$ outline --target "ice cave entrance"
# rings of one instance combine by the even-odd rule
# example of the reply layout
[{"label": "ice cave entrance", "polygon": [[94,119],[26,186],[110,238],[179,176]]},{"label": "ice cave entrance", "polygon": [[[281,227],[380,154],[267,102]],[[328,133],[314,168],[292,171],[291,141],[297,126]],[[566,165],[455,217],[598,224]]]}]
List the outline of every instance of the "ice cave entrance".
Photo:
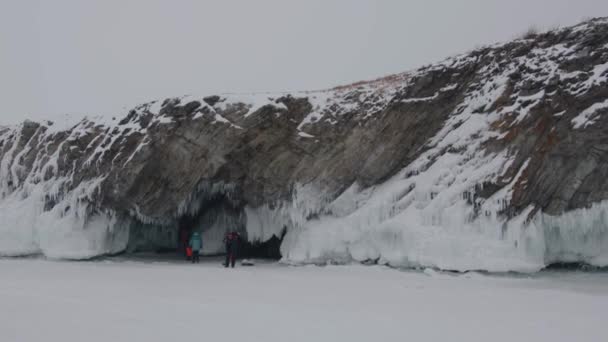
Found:
[{"label": "ice cave entrance", "polygon": [[223,242],[224,235],[231,230],[237,230],[242,238],[239,253],[239,258],[281,259],[280,248],[284,233],[279,236],[274,236],[267,241],[251,242],[248,238],[245,226],[246,220],[245,212],[243,206],[236,206],[224,196],[215,196],[211,199],[200,203],[199,209],[184,213],[177,218],[169,220],[169,224],[148,224],[137,221],[131,225],[127,254],[146,253],[154,253],[161,257],[166,257],[185,254],[185,244],[193,232],[199,232],[203,240],[203,246],[202,257],[223,256],[226,250]]}]

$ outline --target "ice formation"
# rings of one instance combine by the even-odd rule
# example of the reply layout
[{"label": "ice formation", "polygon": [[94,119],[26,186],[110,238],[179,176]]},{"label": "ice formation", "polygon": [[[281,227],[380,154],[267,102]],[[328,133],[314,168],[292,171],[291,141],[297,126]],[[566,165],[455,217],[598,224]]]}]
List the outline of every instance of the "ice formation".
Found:
[{"label": "ice formation", "polygon": [[[79,259],[141,249],[171,249],[177,245],[179,228],[186,225],[202,232],[205,254],[221,253],[225,230],[240,229],[251,244],[280,238],[284,263],[373,262],[402,267],[433,267],[452,270],[535,271],[556,262],[583,262],[600,266],[608,266],[608,201],[596,200],[591,206],[550,215],[532,201],[517,209],[512,204],[515,194],[528,191],[528,171],[539,157],[529,150],[523,160],[518,152],[521,130],[530,127],[540,130],[565,117],[570,131],[580,133],[597,127],[607,119],[608,100],[602,95],[608,81],[608,44],[594,53],[573,44],[540,42],[533,44],[522,40],[460,55],[418,70],[328,90],[289,93],[229,94],[207,98],[192,96],[150,102],[137,107],[124,118],[71,118],[39,124],[27,122],[15,127],[0,127],[0,256],[43,254],[49,257]],[[374,185],[352,180],[331,188],[321,177],[296,179],[284,189],[277,185],[263,194],[244,194],[240,170],[257,161],[241,161],[235,169],[225,168],[227,155],[239,150],[241,141],[253,142],[265,154],[263,138],[248,135],[253,126],[277,123],[290,137],[287,143],[306,153],[309,144],[320,145],[325,136],[343,130],[360,130],[367,122],[383,120],[385,113],[405,109],[401,115],[420,115],[428,107],[445,102],[440,125],[408,160]],[[150,165],[159,173],[162,165],[153,164],[160,145],[176,162],[206,169],[187,170],[136,188]],[[227,151],[197,164],[181,144]],[[596,28],[608,24],[605,20],[598,20],[555,33],[568,37],[580,31],[591,36]],[[593,98],[571,106],[553,104],[557,91],[576,98]],[[170,205],[155,205],[155,189],[165,186],[169,189]],[[563,65],[570,66],[592,57],[596,64],[564,70]],[[549,119],[537,120],[536,110],[550,107]],[[121,177],[135,180],[123,189],[135,195],[120,194]],[[202,176],[207,168],[223,176],[213,181]],[[512,59],[509,55],[513,49],[526,50]],[[372,151],[383,151],[382,142]],[[485,187],[494,189],[481,197]],[[202,131],[188,130],[187,126],[195,126]],[[549,133],[548,145],[555,140]],[[183,135],[175,138],[178,128]]]}]

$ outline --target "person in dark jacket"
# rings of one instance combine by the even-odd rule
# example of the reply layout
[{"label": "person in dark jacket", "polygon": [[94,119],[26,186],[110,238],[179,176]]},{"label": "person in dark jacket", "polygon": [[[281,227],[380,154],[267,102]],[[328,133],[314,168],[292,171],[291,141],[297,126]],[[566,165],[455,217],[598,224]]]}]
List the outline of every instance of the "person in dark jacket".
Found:
[{"label": "person in dark jacket", "polygon": [[189,246],[192,250],[192,263],[199,263],[200,261],[200,252],[202,249],[202,239],[199,232],[194,232],[189,242]]},{"label": "person in dark jacket", "polygon": [[188,230],[182,227],[179,231],[178,252],[179,253],[183,256],[184,256],[186,260],[190,260],[190,256],[188,254],[187,250],[189,246],[189,234]]},{"label": "person in dark jacket", "polygon": [[233,232],[228,232],[225,236],[224,240],[226,251],[226,259],[224,265],[226,268],[230,266],[233,268],[235,267],[236,257],[237,259],[240,236],[236,231],[231,231]]}]

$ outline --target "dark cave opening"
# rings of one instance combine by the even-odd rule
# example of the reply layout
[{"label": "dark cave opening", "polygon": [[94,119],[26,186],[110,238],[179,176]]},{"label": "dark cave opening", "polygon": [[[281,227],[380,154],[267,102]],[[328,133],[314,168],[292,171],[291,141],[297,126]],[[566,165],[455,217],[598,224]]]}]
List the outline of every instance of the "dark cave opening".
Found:
[{"label": "dark cave opening", "polygon": [[268,259],[277,260],[281,259],[280,247],[286,232],[284,229],[280,237],[273,235],[272,238],[264,242],[257,242],[253,243],[247,242],[243,242],[241,249],[242,257],[245,258]]},{"label": "dark cave opening", "polygon": [[226,233],[235,230],[241,235],[241,241],[239,249],[239,259],[266,259],[277,260],[281,259],[280,247],[285,235],[285,229],[280,236],[274,236],[267,241],[255,242],[250,242],[247,236],[246,225],[246,214],[243,206],[221,194],[217,194],[199,203],[199,208],[192,213],[185,213],[177,218],[167,225],[144,224],[139,222],[134,223],[132,227],[128,253],[151,252],[160,255],[173,255],[185,258],[185,250],[188,242],[193,232],[199,232],[203,239],[203,252],[202,257],[217,257],[225,255],[225,246],[222,239]]}]

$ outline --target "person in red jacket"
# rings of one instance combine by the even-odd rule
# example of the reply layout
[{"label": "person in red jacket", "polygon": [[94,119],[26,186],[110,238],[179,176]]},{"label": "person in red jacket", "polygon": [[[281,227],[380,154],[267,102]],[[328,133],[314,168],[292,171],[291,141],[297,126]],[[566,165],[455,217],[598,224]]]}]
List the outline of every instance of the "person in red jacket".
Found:
[{"label": "person in red jacket", "polygon": [[235,231],[226,233],[224,240],[226,251],[226,257],[224,265],[226,268],[230,266],[233,268],[235,267],[235,264],[238,253],[238,249],[240,241],[240,235]]}]

